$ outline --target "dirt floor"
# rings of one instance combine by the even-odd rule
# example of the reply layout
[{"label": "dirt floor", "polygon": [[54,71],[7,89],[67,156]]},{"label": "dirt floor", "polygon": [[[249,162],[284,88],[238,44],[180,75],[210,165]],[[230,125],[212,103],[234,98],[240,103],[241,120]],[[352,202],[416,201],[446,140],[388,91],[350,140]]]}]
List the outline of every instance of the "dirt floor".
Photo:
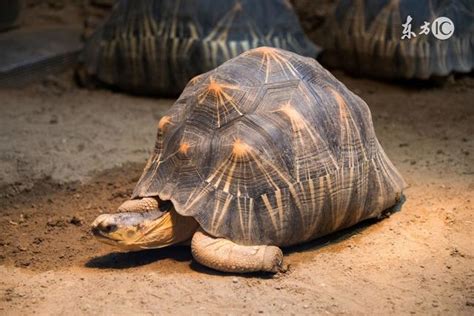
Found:
[{"label": "dirt floor", "polygon": [[130,162],[144,162],[153,146],[155,129],[155,123],[174,101],[131,97],[106,91],[91,91],[79,89],[74,85],[70,73],[62,76],[49,78],[45,83],[22,89],[0,92],[1,107],[0,124],[0,187],[7,187],[0,194],[19,192],[25,189],[30,189],[37,180],[49,177],[55,182],[63,183],[75,181],[83,182],[88,180],[92,174]]},{"label": "dirt floor", "polygon": [[335,75],[366,101],[371,109],[377,134],[387,153],[410,185],[406,191],[407,201],[401,211],[382,221],[369,222],[308,244],[286,250],[287,273],[273,276],[265,275],[240,276],[216,273],[193,262],[188,246],[135,253],[122,253],[96,242],[88,232],[88,225],[98,214],[114,209],[129,196],[153,145],[156,122],[173,101],[136,97],[105,91],[89,91],[63,84],[62,78],[51,78],[45,82],[19,91],[0,91],[0,314],[128,314],[132,313],[187,314],[274,314],[457,314],[472,315],[474,311],[474,247],[473,243],[474,157],[474,77],[451,78],[444,86],[435,86],[391,84],[349,77],[340,72]]}]

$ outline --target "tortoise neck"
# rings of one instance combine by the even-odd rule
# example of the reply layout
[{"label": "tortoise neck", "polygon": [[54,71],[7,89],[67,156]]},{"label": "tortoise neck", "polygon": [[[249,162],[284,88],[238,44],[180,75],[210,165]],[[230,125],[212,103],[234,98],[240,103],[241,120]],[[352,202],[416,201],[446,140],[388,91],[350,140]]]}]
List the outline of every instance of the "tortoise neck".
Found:
[{"label": "tortoise neck", "polygon": [[173,207],[154,223],[150,227],[145,234],[140,248],[160,248],[184,243],[191,239],[198,227],[198,223],[191,217],[179,215]]}]

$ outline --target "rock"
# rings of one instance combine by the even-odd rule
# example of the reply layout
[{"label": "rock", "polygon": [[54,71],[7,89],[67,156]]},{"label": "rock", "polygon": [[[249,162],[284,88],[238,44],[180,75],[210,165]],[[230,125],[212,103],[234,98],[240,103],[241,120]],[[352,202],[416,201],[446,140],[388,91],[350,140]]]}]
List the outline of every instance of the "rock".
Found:
[{"label": "rock", "polygon": [[49,121],[49,124],[57,124],[58,122],[58,117],[56,115],[52,115]]},{"label": "rock", "polygon": [[77,226],[82,226],[83,223],[83,219],[75,215],[70,219],[70,221],[69,222],[74,225]]},{"label": "rock", "polygon": [[43,238],[39,237],[35,237],[33,241],[34,242],[32,243],[37,245],[43,242],[44,240]]},{"label": "rock", "polygon": [[20,245],[16,247],[19,249],[19,250],[25,252],[23,251],[27,251],[27,247]]}]

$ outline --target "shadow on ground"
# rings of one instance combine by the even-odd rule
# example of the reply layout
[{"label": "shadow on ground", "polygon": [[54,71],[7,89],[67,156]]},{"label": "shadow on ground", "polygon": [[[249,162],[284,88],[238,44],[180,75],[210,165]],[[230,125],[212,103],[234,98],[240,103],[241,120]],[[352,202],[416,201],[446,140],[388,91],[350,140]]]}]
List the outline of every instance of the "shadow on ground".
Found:
[{"label": "shadow on ground", "polygon": [[184,262],[192,260],[191,252],[189,247],[180,246],[178,247],[174,247],[128,252],[114,252],[104,255],[95,257],[86,262],[85,266],[89,268],[102,269],[125,269],[147,265],[164,259],[171,259],[180,262]]}]

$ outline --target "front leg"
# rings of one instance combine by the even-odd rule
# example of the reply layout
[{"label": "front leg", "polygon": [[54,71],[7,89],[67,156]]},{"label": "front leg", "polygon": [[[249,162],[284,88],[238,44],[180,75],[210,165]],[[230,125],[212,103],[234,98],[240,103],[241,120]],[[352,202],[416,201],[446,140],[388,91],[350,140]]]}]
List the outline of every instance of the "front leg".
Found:
[{"label": "front leg", "polygon": [[191,247],[193,256],[198,262],[208,267],[225,272],[244,273],[262,271],[276,273],[282,269],[283,257],[281,249],[275,246],[259,245],[261,246],[245,246],[236,244],[229,240],[222,238],[216,238],[209,235],[201,229],[197,230],[192,239]]}]

